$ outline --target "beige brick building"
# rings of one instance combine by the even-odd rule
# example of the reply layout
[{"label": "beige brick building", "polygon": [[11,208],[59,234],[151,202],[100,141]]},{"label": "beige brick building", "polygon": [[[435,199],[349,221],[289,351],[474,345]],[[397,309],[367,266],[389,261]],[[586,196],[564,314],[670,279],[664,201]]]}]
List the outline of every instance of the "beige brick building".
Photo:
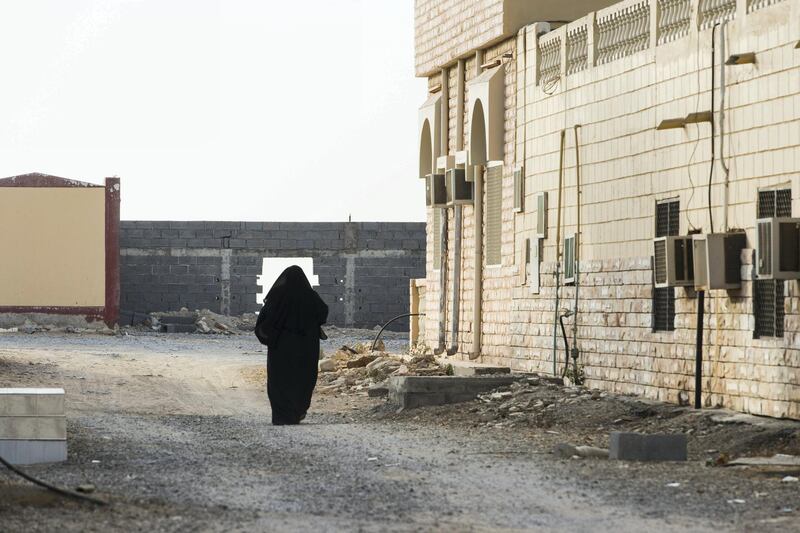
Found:
[{"label": "beige brick building", "polygon": [[566,354],[558,321],[563,315],[566,337],[590,386],[675,402],[695,395],[698,305],[702,300],[702,403],[770,416],[800,418],[800,241],[797,222],[773,220],[800,216],[800,0],[646,0],[617,2],[529,2],[506,0],[416,0],[416,72],[429,80],[429,96],[420,109],[420,178],[426,178],[428,209],[427,278],[411,282],[412,308],[426,313],[412,333],[434,351],[524,370],[562,373]]}]

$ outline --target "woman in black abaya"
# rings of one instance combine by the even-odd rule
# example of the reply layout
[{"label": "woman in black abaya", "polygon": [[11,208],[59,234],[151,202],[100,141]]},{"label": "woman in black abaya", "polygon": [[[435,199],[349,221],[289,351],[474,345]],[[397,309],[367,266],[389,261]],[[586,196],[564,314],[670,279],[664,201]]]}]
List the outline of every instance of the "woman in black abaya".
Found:
[{"label": "woman in black abaya", "polygon": [[282,272],[268,293],[256,324],[255,333],[260,342],[268,346],[267,377],[267,391],[272,410],[272,423],[276,425],[297,424],[305,417],[317,379],[320,344],[321,326],[327,319],[328,307],[313,289],[301,268],[297,266],[290,266]]}]

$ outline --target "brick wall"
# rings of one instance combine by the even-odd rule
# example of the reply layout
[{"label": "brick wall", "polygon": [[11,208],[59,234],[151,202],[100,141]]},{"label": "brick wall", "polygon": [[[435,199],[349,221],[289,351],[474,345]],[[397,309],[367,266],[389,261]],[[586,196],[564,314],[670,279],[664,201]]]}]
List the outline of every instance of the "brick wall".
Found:
[{"label": "brick wall", "polygon": [[[567,47],[562,45],[560,74],[555,84],[539,84],[539,39],[533,26],[525,28],[514,45],[517,77],[510,75],[511,64],[506,64],[506,145],[503,186],[503,259],[500,267],[483,267],[482,361],[551,372],[555,302],[555,271],[560,132],[566,129],[562,236],[577,231],[576,146],[572,127],[580,123],[581,191],[581,267],[577,339],[589,385],[676,402],[679,391],[693,393],[696,298],[693,289],[676,289],[674,332],[652,332],[652,243],[656,200],[676,198],[680,203],[680,234],[696,229],[710,233],[707,184],[711,162],[711,127],[706,123],[657,132],[659,121],[711,109],[711,27],[701,29],[699,1],[692,0],[688,31],[661,39],[657,3],[647,2],[650,20],[641,49],[600,50],[597,30],[600,20],[624,8],[641,8],[642,2],[623,2],[540,37],[544,41],[566,36],[582,24],[589,27],[586,67],[567,74]],[[729,171],[728,209],[724,209],[724,169],[717,158],[710,192],[715,232],[721,232],[727,214],[728,227],[747,231],[742,289],[707,293],[704,328],[704,403],[772,416],[800,418],[800,288],[797,281],[786,282],[785,333],[782,337],[754,339],[752,263],[757,191],[764,187],[791,187],[794,217],[800,213],[800,53],[795,47],[800,34],[800,0],[781,0],[763,8],[745,0],[737,0],[734,18],[726,27],[727,52],[716,57],[716,69],[731,53],[756,52],[756,65],[726,66],[725,141],[720,146],[719,88],[716,95],[717,155],[723,152]],[[549,192],[548,237],[543,244],[539,295],[520,284],[521,244],[536,233],[535,194]],[[465,225],[459,358],[471,352],[474,217],[471,208],[465,208]],[[438,315],[438,273],[428,268],[426,338],[436,338]],[[514,163],[524,163],[526,201],[523,213],[511,212]],[[559,308],[573,308],[574,288],[561,287]],[[563,345],[558,334],[558,359],[563,362]]]},{"label": "brick wall", "polygon": [[[255,278],[262,273],[262,259],[272,257],[312,257],[320,284],[317,290],[329,306],[329,324],[351,327],[372,327],[408,310],[408,279],[425,275],[424,223],[334,223],[168,222],[123,221],[121,225],[121,306],[123,310],[144,312],[207,308],[217,312],[228,310],[232,314],[258,311],[260,306],[255,297],[261,290]],[[407,321],[401,320],[392,329],[407,329]]]}]

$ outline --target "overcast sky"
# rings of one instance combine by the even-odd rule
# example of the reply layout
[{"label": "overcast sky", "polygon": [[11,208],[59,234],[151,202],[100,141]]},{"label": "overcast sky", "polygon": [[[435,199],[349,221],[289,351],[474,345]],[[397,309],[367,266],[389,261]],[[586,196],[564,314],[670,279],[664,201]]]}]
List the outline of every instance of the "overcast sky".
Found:
[{"label": "overcast sky", "polygon": [[413,78],[413,0],[310,0],[299,2],[256,0],[28,0],[0,2],[0,178],[34,171],[99,183],[107,176],[120,175],[123,184],[122,219],[339,221],[348,219],[412,221],[424,219],[424,187],[417,177],[417,109],[426,97],[425,81]]}]

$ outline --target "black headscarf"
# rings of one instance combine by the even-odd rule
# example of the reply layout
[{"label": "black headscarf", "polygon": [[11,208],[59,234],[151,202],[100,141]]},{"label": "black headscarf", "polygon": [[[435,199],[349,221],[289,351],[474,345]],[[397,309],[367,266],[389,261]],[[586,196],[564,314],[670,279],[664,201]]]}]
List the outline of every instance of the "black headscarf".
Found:
[{"label": "black headscarf", "polygon": [[263,307],[259,315],[255,330],[256,335],[260,342],[270,347],[274,347],[282,331],[288,331],[303,335],[313,332],[315,336],[319,334],[319,327],[327,321],[328,307],[311,286],[303,271],[299,266],[294,265],[285,269],[275,282],[265,298]]}]

